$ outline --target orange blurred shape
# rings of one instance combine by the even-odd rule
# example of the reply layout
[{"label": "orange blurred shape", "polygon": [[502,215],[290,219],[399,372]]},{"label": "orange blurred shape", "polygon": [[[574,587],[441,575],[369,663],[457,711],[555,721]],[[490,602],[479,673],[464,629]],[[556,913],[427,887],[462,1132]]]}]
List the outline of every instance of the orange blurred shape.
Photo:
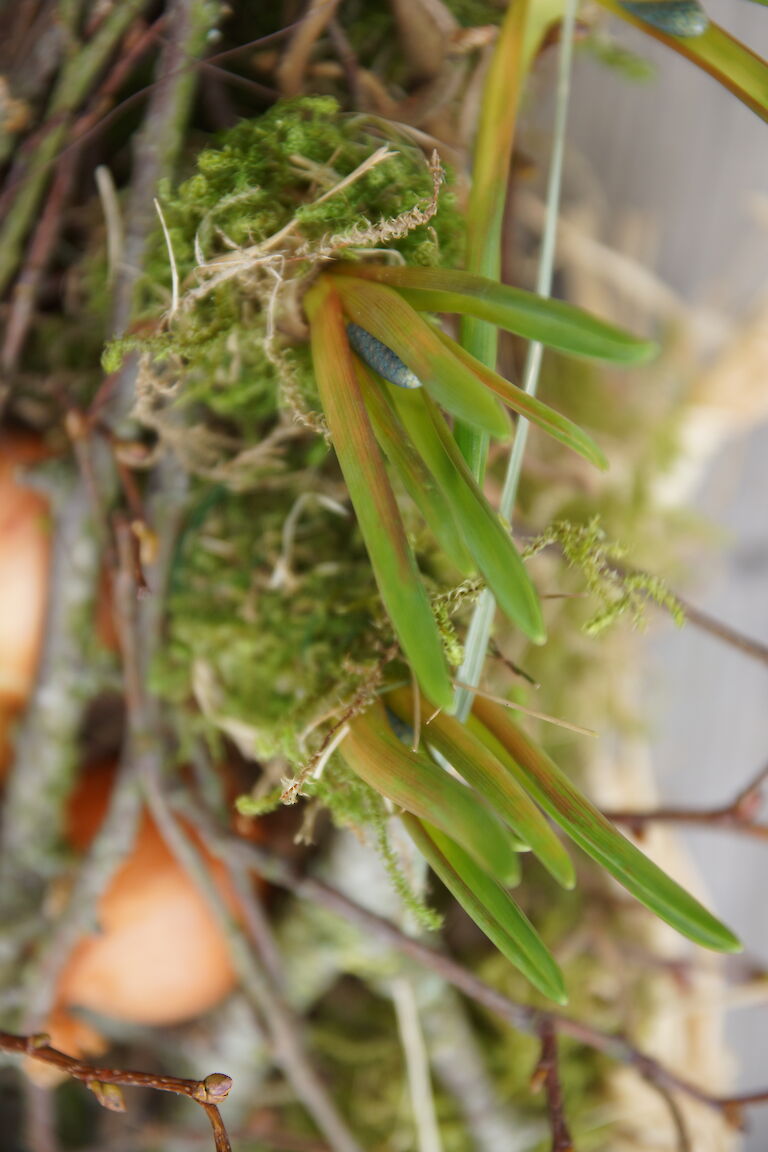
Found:
[{"label": "orange blurred shape", "polygon": [[21,483],[17,475],[20,469],[37,462],[47,454],[40,441],[28,436],[0,435],[0,709],[12,711],[22,708],[33,685],[44,629],[49,573],[50,541],[47,501],[44,496]]},{"label": "orange blurred shape", "polygon": [[[171,853],[147,812],[141,818],[134,847],[112,878],[98,905],[99,931],[83,938],[74,948],[58,981],[55,1009],[48,1023],[53,1045],[73,1056],[103,1051],[98,1035],[68,1010],[78,1005],[101,1014],[145,1025],[162,1026],[183,1022],[208,1011],[230,992],[236,980],[225,935],[197,886]],[[96,833],[105,813],[116,769],[109,763],[90,770],[79,784],[70,802],[69,835],[74,848],[85,851]],[[237,914],[236,901],[223,866],[204,849],[198,836],[185,827],[208,867],[229,912]]]},{"label": "orange blurred shape", "polygon": [[47,500],[43,495],[20,482],[18,475],[20,470],[41,460],[48,453],[40,441],[28,435],[0,434],[0,782],[4,777],[12,756],[12,745],[9,735],[15,718],[25,705],[33,686],[43,638],[49,581],[50,537]]}]

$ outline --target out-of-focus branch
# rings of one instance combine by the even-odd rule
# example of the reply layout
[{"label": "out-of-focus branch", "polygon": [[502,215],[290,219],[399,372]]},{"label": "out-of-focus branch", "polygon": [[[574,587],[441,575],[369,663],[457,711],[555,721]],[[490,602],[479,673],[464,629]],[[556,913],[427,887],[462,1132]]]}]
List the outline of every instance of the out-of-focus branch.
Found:
[{"label": "out-of-focus branch", "polygon": [[50,166],[66,138],[71,116],[87,94],[130,25],[146,5],[146,0],[125,0],[115,6],[90,42],[69,58],[62,71],[52,97],[47,124],[34,150],[29,152],[29,160],[23,176],[15,181],[12,206],[6,210],[0,234],[0,294],[4,291],[16,271],[21,247],[36,213],[50,174]]},{"label": "out-of-focus branch", "polygon": [[685,824],[728,830],[763,840],[768,840],[768,824],[756,820],[757,814],[764,800],[763,791],[768,775],[768,763],[749,782],[728,804],[708,809],[668,806],[643,811],[609,810],[604,813],[612,822],[626,824],[635,835],[641,836],[646,826],[652,823],[664,823]]},{"label": "out-of-focus branch", "polygon": [[675,594],[684,612],[687,619],[694,627],[711,635],[715,638],[763,664],[768,666],[768,645],[752,637],[745,634],[696,607],[687,600]]},{"label": "out-of-focus branch", "polygon": [[[119,623],[124,669],[129,747],[133,747],[133,761],[149,810],[170,851],[189,874],[208,903],[229,943],[233,964],[246,994],[266,1024],[277,1062],[296,1093],[335,1152],[361,1152],[360,1146],[350,1133],[306,1055],[299,1024],[283,998],[279,985],[277,949],[266,921],[247,885],[242,864],[235,863],[228,868],[261,962],[255,958],[247,937],[222,902],[221,896],[201,856],[176,819],[165,798],[161,782],[163,743],[158,727],[157,705],[147,691],[146,666],[143,660],[145,637],[140,615],[136,610],[138,588],[135,581],[132,538],[128,524],[118,524],[117,537],[120,582],[127,588],[132,585],[132,595],[118,601]],[[160,590],[152,598],[156,606],[164,603]]]},{"label": "out-of-focus branch", "polygon": [[550,1128],[552,1139],[551,1152],[574,1152],[574,1144],[567,1125],[558,1066],[557,1035],[552,1019],[542,1020],[540,1028],[541,1050],[539,1061],[533,1075],[532,1082],[534,1087],[543,1087],[546,1097]]},{"label": "out-of-focus branch", "polygon": [[[41,892],[47,880],[58,871],[65,807],[75,769],[76,741],[84,702],[92,687],[86,682],[82,656],[82,638],[91,626],[103,546],[107,533],[104,512],[112,506],[118,486],[112,447],[96,435],[77,444],[79,458],[88,462],[87,471],[57,479],[57,500],[54,504],[53,560],[44,647],[37,682],[20,732],[14,766],[6,794],[0,879],[5,926],[29,907],[39,907]],[[170,0],[165,14],[175,37],[157,65],[163,82],[154,89],[147,111],[145,130],[138,137],[134,157],[134,188],[125,223],[131,246],[113,292],[114,324],[127,324],[150,230],[155,226],[151,203],[158,181],[169,172],[181,138],[182,123],[191,96],[190,73],[169,74],[169,62],[199,50],[215,13],[206,0]],[[119,419],[133,404],[135,364],[119,375],[113,418]],[[134,17],[143,4],[135,0],[119,7],[121,12]],[[41,189],[46,166],[56,149],[41,150]],[[88,88],[77,87],[77,105]]]},{"label": "out-of-focus branch", "polygon": [[162,15],[149,27],[139,27],[130,30],[124,41],[123,50],[95,95],[90,108],[75,121],[70,134],[71,142],[59,158],[45,205],[35,229],[14,291],[3,343],[1,360],[4,371],[14,371],[32,319],[40,282],[49,262],[63,223],[65,206],[75,177],[80,150],[79,145],[103,116],[105,108],[110,106],[138,61],[151,45],[162,29],[165,19]]},{"label": "out-of-focus branch", "polygon": [[479,978],[448,956],[403,933],[392,923],[372,913],[316,878],[301,875],[287,863],[262,847],[222,833],[210,825],[203,814],[197,812],[197,823],[211,851],[222,858],[248,861],[253,871],[268,881],[343,917],[369,935],[374,935],[393,948],[434,972],[465,995],[520,1031],[540,1036],[543,1023],[550,1021],[559,1033],[604,1053],[612,1059],[632,1067],[642,1076],[665,1092],[683,1094],[720,1113],[734,1127],[742,1125],[744,1107],[768,1102],[768,1088],[737,1096],[719,1096],[688,1080],[645,1053],[624,1036],[600,1030],[584,1022],[555,1011],[534,1008],[512,1000]]},{"label": "out-of-focus branch", "polygon": [[[682,611],[686,619],[692,626],[753,659],[768,666],[768,644],[745,634],[697,607],[673,589],[669,589],[669,600],[667,604],[657,602],[657,607],[670,611],[670,603],[676,604]],[[641,577],[651,585],[657,578],[645,570],[613,561],[606,561],[606,569],[620,577]],[[546,545],[545,550],[551,548],[563,552],[557,541]],[[535,537],[527,534],[519,538],[527,543],[535,542]]]},{"label": "out-of-focus branch", "polygon": [[35,960],[27,965],[27,989],[23,1026],[27,1032],[42,1027],[53,1005],[58,978],[78,938],[92,930],[97,903],[123,859],[131,851],[141,808],[140,780],[143,773],[159,770],[167,754],[154,704],[146,696],[143,677],[159,643],[166,586],[186,492],[186,478],[172,460],[164,460],[151,479],[149,514],[159,543],[155,561],[149,570],[152,593],[138,601],[132,565],[134,542],[130,526],[122,518],[116,521],[116,536],[119,566],[113,582],[115,612],[125,672],[124,685],[127,704],[127,733],[118,771],[105,817],[78,874],[65,907]]},{"label": "out-of-focus branch", "polygon": [[[215,14],[208,0],[173,0],[167,7],[167,36],[158,64],[158,82],[152,93],[142,128],[135,141],[133,171],[126,213],[123,259],[116,275],[111,327],[115,335],[122,334],[130,322],[133,304],[133,293],[144,263],[148,242],[156,226],[156,217],[153,202],[160,179],[173,170],[183,139],[183,131],[196,79],[196,69],[184,66],[202,51]],[[113,425],[123,418],[133,405],[133,379],[131,373],[123,373],[110,415]]]},{"label": "out-of-focus branch", "polygon": [[[686,599],[673,590],[672,595],[682,609],[686,619],[692,626],[764,665],[768,665],[768,645],[743,633],[715,617],[698,608]],[[615,571],[620,575],[629,574],[647,575],[643,570],[617,565],[613,565]]]},{"label": "out-of-focus branch", "polygon": [[125,1104],[119,1086],[137,1086],[184,1095],[201,1105],[209,1119],[214,1136],[216,1152],[231,1152],[231,1145],[217,1105],[228,1095],[232,1082],[229,1075],[214,1073],[199,1081],[92,1065],[69,1056],[49,1046],[49,1037],[44,1033],[23,1036],[0,1031],[0,1050],[25,1056],[58,1068],[71,1077],[85,1083],[102,1106],[112,1111],[125,1111]]},{"label": "out-of-focus branch", "polygon": [[61,861],[59,854],[64,817],[64,808],[74,774],[76,736],[85,699],[91,688],[83,669],[82,642],[94,604],[100,552],[88,491],[80,479],[63,465],[50,486],[54,530],[45,638],[36,685],[16,742],[15,758],[5,797],[3,829],[3,855],[0,861],[0,899],[6,907],[2,921],[9,925],[8,905],[39,906],[40,888],[58,871]]},{"label": "out-of-focus branch", "polygon": [[660,1095],[667,1107],[677,1137],[678,1147],[678,1152],[694,1152],[684,1115],[679,1103],[674,1094],[663,1084],[648,1075],[647,1081]]},{"label": "out-of-focus branch", "polygon": [[325,1137],[334,1152],[361,1152],[361,1148],[338,1113],[306,1054],[299,1024],[284,1000],[267,963],[263,968],[253,954],[246,937],[226,909],[206,867],[195,848],[172,815],[157,779],[143,780],[152,816],[170,849],[195,882],[208,902],[228,940],[234,965],[245,993],[265,1023],[274,1048],[275,1057],[283,1073]]}]

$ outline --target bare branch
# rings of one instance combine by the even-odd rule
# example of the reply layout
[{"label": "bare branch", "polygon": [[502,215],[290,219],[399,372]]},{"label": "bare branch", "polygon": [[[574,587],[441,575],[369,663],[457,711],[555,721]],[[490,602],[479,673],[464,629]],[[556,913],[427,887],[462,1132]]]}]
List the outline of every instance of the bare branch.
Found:
[{"label": "bare branch", "polygon": [[551,1022],[559,1034],[566,1035],[634,1069],[657,1087],[683,1094],[720,1113],[729,1124],[738,1127],[742,1121],[742,1110],[746,1107],[768,1102],[768,1088],[738,1096],[719,1096],[690,1081],[646,1054],[624,1036],[604,1031],[559,1012],[536,1008],[514,1001],[486,983],[448,956],[401,932],[393,923],[376,915],[316,878],[300,875],[287,863],[262,847],[222,833],[211,826],[205,815],[197,811],[194,817],[210,850],[223,859],[238,859],[248,862],[253,871],[271,883],[289,890],[301,898],[317,904],[355,924],[368,935],[374,935],[399,952],[432,971],[470,998],[520,1031],[540,1036],[543,1023]]},{"label": "bare branch", "polygon": [[[232,960],[246,995],[265,1022],[278,1064],[297,1095],[323,1133],[334,1152],[362,1152],[327,1093],[307,1055],[298,1021],[284,1000],[278,982],[279,957],[267,923],[248,888],[242,864],[227,865],[243,909],[245,919],[260,953],[260,963],[254,956],[247,937],[227,909],[200,853],[182,828],[168,804],[161,785],[161,759],[152,753],[158,744],[154,702],[146,692],[146,670],[141,659],[144,638],[135,608],[137,591],[128,526],[118,526],[119,576],[127,588],[133,582],[133,596],[119,601],[121,645],[123,655],[129,735],[136,737],[136,765],[151,815],[170,851],[190,876],[206,900],[230,946]],[[164,598],[155,591],[152,598],[160,607]]]},{"label": "bare branch", "polygon": [[228,1095],[232,1082],[229,1075],[214,1073],[199,1081],[92,1065],[69,1056],[49,1046],[49,1036],[44,1033],[22,1036],[0,1031],[0,1050],[19,1054],[55,1067],[73,1078],[84,1082],[97,1098],[102,1106],[114,1111],[125,1111],[125,1105],[118,1086],[137,1086],[184,1095],[201,1105],[209,1119],[214,1136],[216,1152],[231,1152],[231,1144],[217,1105]]},{"label": "bare branch", "polygon": [[693,626],[763,664],[768,666],[768,645],[754,638],[747,635],[696,607],[687,600],[675,593],[675,596],[683,610],[687,619]]},{"label": "bare branch", "polygon": [[541,1052],[539,1061],[533,1075],[532,1084],[535,1088],[543,1087],[546,1095],[552,1141],[551,1152],[576,1152],[566,1120],[558,1067],[557,1034],[552,1019],[543,1019],[539,1029],[541,1040]]},{"label": "bare branch", "polygon": [[667,1087],[652,1076],[646,1076],[647,1081],[655,1088],[666,1104],[677,1136],[678,1146],[678,1152],[693,1152],[693,1147],[682,1110],[674,1094]]},{"label": "bare branch", "polygon": [[763,790],[768,774],[767,763],[730,802],[724,805],[708,809],[668,806],[642,811],[611,810],[603,812],[606,817],[616,823],[626,824],[635,835],[641,836],[648,823],[668,823],[697,825],[717,829],[729,830],[763,840],[768,840],[768,824],[758,821],[756,817],[764,799]]}]

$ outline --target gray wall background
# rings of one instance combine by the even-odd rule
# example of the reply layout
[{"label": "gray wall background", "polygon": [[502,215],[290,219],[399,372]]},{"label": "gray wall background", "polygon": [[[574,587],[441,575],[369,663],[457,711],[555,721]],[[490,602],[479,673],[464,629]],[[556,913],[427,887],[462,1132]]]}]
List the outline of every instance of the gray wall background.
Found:
[{"label": "gray wall background", "polygon": [[[731,317],[743,316],[768,299],[768,126],[691,64],[617,20],[611,25],[620,41],[654,62],[657,76],[643,86],[627,84],[582,53],[577,59],[569,134],[570,148],[587,159],[597,177],[606,209],[604,239],[621,244],[613,230],[615,213],[631,207],[657,222],[659,243],[650,266],[687,301],[716,307]],[[680,632],[661,625],[651,639],[647,677],[653,736],[653,757],[663,800],[706,806],[725,802],[768,758],[768,670],[689,627]],[[751,428],[713,457],[692,502],[723,530],[724,548],[706,552],[693,594],[697,605],[768,643],[768,424]],[[768,967],[768,845],[722,832],[684,833],[716,908],[743,938],[749,954]],[[739,1089],[768,1084],[768,1006],[767,1002],[731,1013],[728,1032],[739,1061]],[[762,55],[768,55],[768,9],[744,0],[708,0],[709,14]],[[768,1147],[768,1105],[751,1111],[746,1152],[761,1152]],[[763,207],[762,222],[754,209],[759,199]]]}]

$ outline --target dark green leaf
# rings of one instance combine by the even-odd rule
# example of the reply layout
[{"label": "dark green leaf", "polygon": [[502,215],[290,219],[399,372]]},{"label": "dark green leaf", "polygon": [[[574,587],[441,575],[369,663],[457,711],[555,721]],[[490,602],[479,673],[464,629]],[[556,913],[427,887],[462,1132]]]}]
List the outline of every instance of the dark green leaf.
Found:
[{"label": "dark green leaf", "polygon": [[502,610],[534,643],[542,643],[545,637],[544,623],[537,594],[526,568],[516,549],[509,532],[490,505],[474,480],[437,406],[422,392],[398,391],[390,396],[415,446],[447,496],[453,513],[480,571],[488,582]]},{"label": "dark green leaf", "polygon": [[366,264],[339,266],[344,274],[394,288],[418,310],[437,312],[454,312],[487,320],[507,330],[570,354],[629,364],[643,362],[655,355],[657,348],[654,343],[642,340],[571,305],[461,271],[432,268],[395,267]]},{"label": "dark green leaf", "polygon": [[472,729],[574,841],[652,911],[679,931],[701,945],[718,951],[735,952],[742,948],[734,934],[624,837],[574,786],[547,755],[530,740],[503,708],[483,699],[476,698],[470,723]]},{"label": "dark green leaf", "polygon": [[504,889],[480,869],[461,847],[429,824],[422,825],[413,816],[404,816],[404,823],[417,846],[441,880],[469,915],[505,957],[526,976],[529,981],[545,995],[559,1004],[568,1003],[562,973],[533,926]]},{"label": "dark green leaf", "polygon": [[398,638],[420,684],[432,696],[436,694],[445,708],[452,710],[453,696],[439,633],[402,522],[383,459],[366,412],[348,343],[340,303],[332,284],[322,277],[305,296],[305,306],[310,322],[312,351],[317,383],[339,463],[345,479],[383,601]]},{"label": "dark green leaf", "polygon": [[486,871],[508,884],[518,882],[520,871],[519,861],[506,831],[488,807],[466,787],[439,767],[424,753],[414,752],[403,744],[390,728],[383,705],[377,701],[371,708],[351,721],[348,734],[340,745],[339,752],[347,765],[373,788],[397,805],[442,829],[465,847]]},{"label": "dark green leaf", "polygon": [[[437,750],[466,781],[489,802],[499,817],[509,824],[558,882],[568,889],[574,887],[575,875],[571,860],[557,836],[525,790],[491,751],[470,731],[456,719],[439,714],[423,728],[421,735],[427,745]],[[396,689],[387,693],[386,702],[401,719],[410,722],[413,706],[412,698],[407,689]],[[426,701],[421,708],[422,715],[429,715],[433,710]]]}]

